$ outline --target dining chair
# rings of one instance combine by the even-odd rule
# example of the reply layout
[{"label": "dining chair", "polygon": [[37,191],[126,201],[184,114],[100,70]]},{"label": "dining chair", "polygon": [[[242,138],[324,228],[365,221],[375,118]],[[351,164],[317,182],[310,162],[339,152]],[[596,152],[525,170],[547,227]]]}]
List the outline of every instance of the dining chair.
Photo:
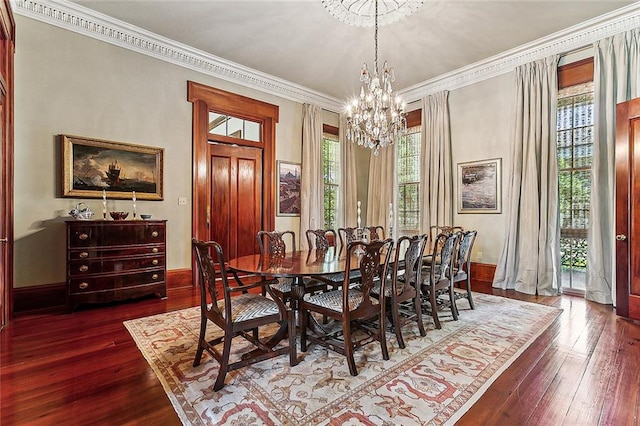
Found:
[{"label": "dining chair", "polygon": [[[455,300],[466,298],[467,299],[471,309],[475,309],[471,291],[470,269],[471,261],[471,251],[477,235],[477,230],[462,232],[453,265],[452,272],[452,280]],[[464,283],[464,288],[461,288],[461,283]]]},{"label": "dining chair", "polygon": [[[290,365],[295,366],[297,362],[295,333],[289,332],[288,346],[275,349],[270,341],[275,336],[266,336],[260,339],[258,328],[279,322],[281,331],[285,326],[290,330],[295,330],[294,313],[271,291],[268,281],[261,281],[250,284],[243,284],[236,275],[229,279],[222,247],[215,241],[206,242],[193,238],[192,243],[196,258],[200,279],[200,295],[201,319],[198,346],[193,364],[194,368],[199,365],[204,351],[208,353],[220,363],[220,368],[213,388],[214,392],[223,388],[227,372],[267,359],[288,353]],[[242,337],[254,345],[259,350],[246,353],[235,362],[229,363],[232,341],[236,337]],[[223,331],[222,336],[207,341],[206,331],[209,320]],[[254,288],[262,289],[271,296],[271,299],[255,292],[248,292]],[[220,278],[221,286],[216,283],[216,277]],[[221,352],[215,347],[222,344]],[[231,284],[235,281],[237,285]]]},{"label": "dining chair", "polygon": [[[431,225],[429,229],[429,239],[431,244],[430,251],[432,250],[437,237],[441,234],[447,235],[447,236],[451,235],[456,232],[462,232],[464,231],[463,227],[457,226]],[[443,242],[441,240],[441,245]]]},{"label": "dining chair", "polygon": [[362,228],[367,232],[367,236],[369,241],[376,240],[383,240],[385,237],[385,231],[383,226],[378,225],[376,226],[369,226]]},{"label": "dining chair", "polygon": [[[307,230],[306,235],[309,249],[323,250],[327,250],[331,247],[336,248],[337,239],[335,230],[331,229],[326,230],[322,229],[318,229],[316,230]],[[315,278],[322,281],[335,288],[339,287],[344,281],[344,272],[338,272],[334,273],[315,277]],[[350,282],[356,281],[360,276],[360,272],[355,270],[349,272]]]},{"label": "dining chair", "polygon": [[[262,230],[257,232],[256,236],[261,256],[262,255],[268,254],[273,262],[280,258],[284,258],[287,251],[287,245],[285,240],[288,239],[290,243],[290,251],[297,250],[295,231],[268,231]],[[282,300],[286,301],[291,299],[291,294],[294,278],[286,277],[271,278],[267,277],[267,280],[275,280],[275,283],[270,286],[273,290]],[[305,293],[326,290],[326,284],[314,279],[308,278],[303,278],[304,281]]]},{"label": "dining chair", "polygon": [[[400,348],[405,348],[401,328],[414,321],[417,323],[420,335],[424,337],[426,334],[422,319],[422,301],[420,288],[423,263],[423,257],[428,238],[426,234],[411,237],[407,236],[400,237],[396,243],[395,254],[391,273],[387,278],[387,282],[384,294],[386,301],[387,315],[389,316]],[[372,290],[372,296],[379,298],[381,293],[381,283],[378,281]]]},{"label": "dining chair", "polygon": [[344,228],[338,228],[338,234],[341,246],[340,250],[342,251],[348,244],[359,240],[358,233],[358,228],[352,227],[346,227]]},{"label": "dining chair", "polygon": [[[340,289],[307,296],[300,303],[302,322],[300,337],[301,351],[307,351],[307,340],[322,345],[343,355],[347,358],[350,374],[355,377],[358,373],[354,357],[354,350],[375,340],[379,342],[385,360],[389,359],[384,323],[385,299],[371,297],[371,290],[375,284],[376,279],[381,280],[381,289],[383,293],[387,282],[382,278],[386,277],[393,246],[393,240],[388,239],[383,241],[377,240],[369,243],[353,242],[347,245],[345,270],[350,270],[353,261],[359,262],[358,266],[361,276],[357,289],[350,287],[347,273]],[[312,312],[330,317],[342,325],[336,333],[318,334],[307,334],[309,318]],[[354,340],[354,329],[362,330],[366,337]],[[365,253],[355,257],[354,252],[359,248],[363,248]]]},{"label": "dining chair", "polygon": [[[436,328],[440,329],[441,325],[437,311],[446,308],[450,308],[454,320],[458,320],[458,316],[453,291],[452,273],[451,271],[457,245],[460,238],[460,233],[456,232],[450,235],[442,233],[438,235],[434,242],[431,259],[438,259],[438,262],[432,262],[423,269],[423,274],[421,288],[423,295],[423,309],[430,314],[433,318]],[[428,306],[425,300],[429,301]]]}]

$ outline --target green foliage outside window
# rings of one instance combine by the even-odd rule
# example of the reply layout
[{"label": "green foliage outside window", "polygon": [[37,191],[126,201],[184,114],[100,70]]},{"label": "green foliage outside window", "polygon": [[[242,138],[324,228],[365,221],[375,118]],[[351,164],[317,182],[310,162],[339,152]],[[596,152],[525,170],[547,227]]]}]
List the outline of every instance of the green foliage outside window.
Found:
[{"label": "green foliage outside window", "polygon": [[398,192],[397,223],[400,234],[405,234],[418,232],[420,224],[420,193],[419,189],[420,177],[420,163],[421,131],[420,127],[415,127],[408,130],[406,135],[398,141],[397,152]]},{"label": "green foliage outside window", "polygon": [[340,148],[338,139],[334,136],[325,135],[323,138],[322,149],[322,162],[324,189],[324,225],[325,229],[336,229],[338,226],[337,220],[338,210],[340,175]]}]

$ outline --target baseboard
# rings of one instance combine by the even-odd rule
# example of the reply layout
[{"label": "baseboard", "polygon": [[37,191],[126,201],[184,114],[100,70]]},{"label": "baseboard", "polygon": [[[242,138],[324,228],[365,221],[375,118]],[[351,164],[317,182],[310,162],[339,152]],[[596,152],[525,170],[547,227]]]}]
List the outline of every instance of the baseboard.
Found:
[{"label": "baseboard", "polygon": [[[13,289],[13,307],[14,317],[19,316],[39,314],[62,311],[66,309],[66,283],[56,283],[50,284]],[[167,289],[173,289],[185,287],[190,287],[192,284],[192,274],[190,268],[171,270],[167,271]]]},{"label": "baseboard", "polygon": [[[66,283],[51,284],[13,289],[13,300],[14,316],[19,316],[62,311],[66,309]],[[473,285],[491,285],[495,274],[496,265],[480,263],[471,263],[471,277]],[[167,271],[167,289],[173,289],[192,286],[192,272],[191,268],[185,268],[183,269],[176,269]]]},{"label": "baseboard", "polygon": [[471,280],[476,281],[488,283],[492,283],[495,275],[496,265],[492,264],[478,263],[471,262]]}]

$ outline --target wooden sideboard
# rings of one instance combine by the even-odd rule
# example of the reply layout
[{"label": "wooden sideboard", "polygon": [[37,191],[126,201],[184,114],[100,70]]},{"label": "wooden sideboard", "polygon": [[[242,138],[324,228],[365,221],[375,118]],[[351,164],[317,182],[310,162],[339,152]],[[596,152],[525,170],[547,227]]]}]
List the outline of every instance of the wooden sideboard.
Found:
[{"label": "wooden sideboard", "polygon": [[162,298],[166,298],[166,220],[92,220],[86,221],[70,219],[67,223],[67,304],[70,309],[75,309],[78,305],[86,303],[102,303],[127,299],[155,293]]}]

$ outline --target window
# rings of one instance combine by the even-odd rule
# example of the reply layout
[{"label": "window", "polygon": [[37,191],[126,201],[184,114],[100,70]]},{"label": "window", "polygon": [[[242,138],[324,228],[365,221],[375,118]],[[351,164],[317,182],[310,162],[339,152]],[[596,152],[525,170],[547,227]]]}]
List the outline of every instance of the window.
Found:
[{"label": "window", "polygon": [[209,112],[209,133],[219,135],[243,139],[251,141],[260,142],[261,128],[260,123],[224,114],[220,114],[213,112]]},{"label": "window", "polygon": [[340,146],[338,136],[324,132],[322,144],[322,161],[324,188],[324,229],[338,229],[338,211],[339,197],[340,175]]},{"label": "window", "polygon": [[420,222],[420,160],[421,138],[421,126],[416,126],[408,129],[406,135],[399,140],[397,147],[398,198],[397,215],[398,235],[415,234],[419,232]]},{"label": "window", "polygon": [[590,219],[591,171],[593,151],[594,123],[594,86],[592,81],[559,89],[558,93],[557,130],[558,183],[559,187],[561,264],[562,270],[562,284],[564,289],[584,291],[586,278],[587,254],[587,231]]}]

